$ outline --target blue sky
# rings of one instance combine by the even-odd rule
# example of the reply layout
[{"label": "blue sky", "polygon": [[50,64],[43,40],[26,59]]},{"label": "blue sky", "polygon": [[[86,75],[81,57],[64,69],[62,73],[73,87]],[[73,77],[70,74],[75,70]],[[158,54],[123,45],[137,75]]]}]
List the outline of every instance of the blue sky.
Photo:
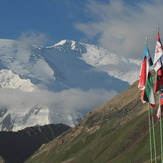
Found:
[{"label": "blue sky", "polygon": [[162,36],[163,23],[162,19],[163,11],[163,4],[162,0],[80,0],[21,0],[0,0],[0,20],[1,24],[0,29],[0,38],[5,39],[20,39],[30,40],[37,44],[45,43],[49,45],[54,44],[64,39],[80,41],[87,43],[99,45],[107,49],[120,55],[135,58],[141,58],[143,52],[145,37],[149,36],[149,45],[153,45],[151,47],[152,54],[154,50],[155,36],[157,31],[156,26],[160,23],[160,33]]},{"label": "blue sky", "polygon": [[78,1],[76,0],[13,0],[15,1],[9,0],[0,0],[0,21],[1,23],[0,38],[6,38],[17,39],[22,33],[27,32],[42,33],[46,34],[48,38],[52,41],[56,42],[60,41],[64,39],[70,39],[80,41],[80,39],[84,38],[84,33],[74,28],[74,24],[80,22],[85,22],[89,19],[87,14],[85,8],[87,4],[87,0]]}]

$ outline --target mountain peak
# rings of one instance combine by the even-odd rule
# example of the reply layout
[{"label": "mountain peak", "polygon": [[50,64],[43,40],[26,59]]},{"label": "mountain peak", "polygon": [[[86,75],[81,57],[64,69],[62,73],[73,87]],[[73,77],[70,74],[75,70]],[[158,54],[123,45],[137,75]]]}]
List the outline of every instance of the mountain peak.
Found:
[{"label": "mountain peak", "polygon": [[72,50],[79,53],[85,53],[86,52],[86,48],[85,44],[81,43],[82,42],[78,42],[71,40],[63,40],[53,46],[54,47],[60,47],[65,48],[63,49],[67,51]]},{"label": "mountain peak", "polygon": [[76,41],[70,40],[63,40],[54,45],[57,46],[62,45],[60,46],[67,44],[71,44]]}]

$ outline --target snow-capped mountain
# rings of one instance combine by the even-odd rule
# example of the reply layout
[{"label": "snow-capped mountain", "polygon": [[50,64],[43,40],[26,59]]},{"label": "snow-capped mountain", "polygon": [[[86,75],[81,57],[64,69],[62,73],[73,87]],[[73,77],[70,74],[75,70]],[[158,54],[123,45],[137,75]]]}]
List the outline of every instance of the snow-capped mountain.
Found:
[{"label": "snow-capped mountain", "polygon": [[19,89],[26,92],[32,92],[37,89],[35,85],[31,83],[32,82],[28,79],[21,79],[18,75],[13,73],[12,70],[11,70],[4,69],[0,70],[0,88],[6,88]]},{"label": "snow-capped mountain", "polygon": [[66,124],[72,126],[80,120],[83,115],[95,107],[108,100],[120,92],[128,88],[129,84],[137,80],[139,69],[139,61],[135,61],[120,57],[100,47],[68,40],[64,40],[52,46],[47,47],[33,46],[18,41],[1,39],[0,42],[0,116],[0,130],[16,130],[38,124],[59,123],[61,122]]}]

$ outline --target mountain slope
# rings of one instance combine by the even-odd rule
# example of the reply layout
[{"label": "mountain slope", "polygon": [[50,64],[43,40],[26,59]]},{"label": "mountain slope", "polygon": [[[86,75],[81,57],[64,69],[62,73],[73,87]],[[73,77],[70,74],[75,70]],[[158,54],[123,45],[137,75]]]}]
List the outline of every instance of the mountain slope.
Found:
[{"label": "mountain slope", "polygon": [[70,127],[67,126],[62,124],[53,125],[55,124],[49,124],[51,125],[40,126],[36,126],[27,128],[23,130],[16,132],[0,132],[0,156],[4,158],[7,163],[20,163],[22,162],[32,155],[42,144],[47,143],[52,140],[59,135],[70,128]]},{"label": "mountain slope", "polygon": [[[100,88],[111,89],[112,84],[116,83],[118,87],[114,89],[118,92],[120,92],[124,89],[117,84],[121,84],[126,88],[127,84],[118,79],[108,75],[103,71],[96,71],[95,67],[88,62],[88,60],[83,56],[93,55],[89,53],[90,45],[93,50],[97,49],[96,50],[96,54],[99,50],[99,55],[102,54],[107,57],[108,53],[104,55],[103,53],[106,53],[106,50],[95,46],[76,42],[74,41],[65,40],[53,46],[47,47],[39,47],[12,40],[0,40],[0,65],[1,69],[7,69],[11,70],[18,75],[23,79],[30,79],[32,83],[36,85],[41,88],[46,88],[52,91],[60,91],[65,89],[74,88],[79,88],[83,90],[94,88]],[[113,59],[115,56],[110,57],[110,62],[116,62],[120,63],[120,61],[126,59],[119,58]],[[99,58],[95,59],[99,61]]]},{"label": "mountain slope", "polygon": [[[127,90],[120,94],[119,94],[109,101],[98,108],[90,112],[83,120],[83,121],[67,132],[61,135],[61,136],[47,144],[42,146],[30,159],[26,161],[32,163],[51,162],[60,163],[66,161],[70,163],[90,162],[97,163],[99,162],[104,163],[115,163],[129,162],[133,161],[136,163],[147,161],[150,157],[149,152],[149,142],[148,127],[148,123],[147,104],[143,105],[140,99],[140,93],[137,88],[137,81]],[[159,135],[158,122],[159,121],[155,120],[156,125],[156,129],[157,145],[159,150]]]},{"label": "mountain slope", "polygon": [[[42,47],[34,45],[32,46],[23,42],[11,40],[6,40],[0,39],[0,85],[1,89],[0,94],[0,130],[4,130],[8,131],[13,130],[15,131],[33,125],[40,125],[52,123],[62,123],[73,126],[81,120],[85,114],[94,108],[100,105],[124,90],[130,86],[126,79],[121,81],[121,73],[116,77],[115,73],[109,74],[108,70],[106,71],[99,66],[105,66],[111,63],[118,67],[118,65],[122,65],[131,64],[134,72],[137,72],[138,64],[130,61],[130,60],[123,58],[111,53],[104,49],[96,46],[73,41],[68,40],[64,40],[52,46],[46,47]],[[92,56],[94,61],[90,63]]]}]

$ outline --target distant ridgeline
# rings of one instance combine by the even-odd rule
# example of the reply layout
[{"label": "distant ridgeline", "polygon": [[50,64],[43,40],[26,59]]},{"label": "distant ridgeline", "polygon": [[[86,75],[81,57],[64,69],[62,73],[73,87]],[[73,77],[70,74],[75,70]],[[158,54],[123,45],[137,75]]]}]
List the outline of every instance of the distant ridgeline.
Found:
[{"label": "distant ridgeline", "polygon": [[51,125],[39,126],[29,127],[25,129],[16,132],[6,131],[0,132],[0,154],[1,158],[5,160],[5,163],[22,163],[39,149],[41,145],[47,143],[55,138],[61,134],[65,131],[69,129],[70,127],[63,124],[59,124],[53,125],[55,124],[49,124]]}]

